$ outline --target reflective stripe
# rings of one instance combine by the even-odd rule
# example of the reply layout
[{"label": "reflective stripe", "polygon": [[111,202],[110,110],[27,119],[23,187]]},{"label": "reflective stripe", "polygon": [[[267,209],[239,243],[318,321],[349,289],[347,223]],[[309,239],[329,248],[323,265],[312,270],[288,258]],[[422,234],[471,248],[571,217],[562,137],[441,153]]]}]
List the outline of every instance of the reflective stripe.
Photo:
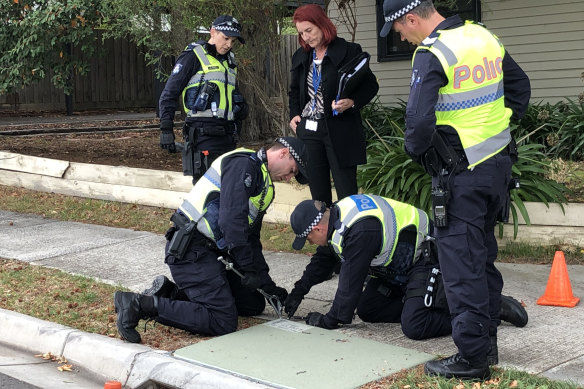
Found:
[{"label": "reflective stripe", "polygon": [[207,57],[207,55],[205,51],[201,45],[196,45],[193,50],[194,50],[197,55],[203,66],[207,67],[211,65],[211,63]]},{"label": "reflective stripe", "polygon": [[418,214],[418,221],[419,219],[418,226],[417,243],[413,261],[414,264],[421,256],[422,252],[422,244],[426,238],[429,234],[429,218],[427,214],[423,211],[417,208]]},{"label": "reflective stripe", "polygon": [[440,40],[437,40],[433,43],[432,47],[436,49],[440,52],[441,52],[444,57],[446,60],[449,66],[452,66],[458,62],[458,60],[456,56],[453,51],[449,48],[442,42]]},{"label": "reflective stripe", "polygon": [[[410,205],[374,195],[354,195],[345,198],[337,203],[340,213],[339,217],[340,227],[334,230],[330,243],[338,256],[343,260],[342,251],[342,245],[344,234],[354,223],[367,217],[375,217],[381,222],[382,226],[383,242],[379,253],[371,262],[371,266],[388,265],[391,261],[394,252],[399,230],[409,225],[413,225],[425,236],[426,230],[419,230],[419,226],[415,216],[424,215],[423,222],[426,229],[428,219],[424,212]],[[356,204],[362,199],[366,199],[376,205],[376,208],[362,209],[361,211]],[[399,215],[397,215],[394,207],[398,207]],[[418,242],[422,241],[418,237]]]},{"label": "reflective stripe", "polygon": [[[187,113],[187,117],[214,117],[212,110],[208,109],[210,110],[201,111],[197,111],[189,110]],[[225,112],[224,110],[218,108],[216,116],[220,117],[224,116]],[[228,120],[233,120],[233,114],[229,111]]]},{"label": "reflective stripe", "polygon": [[485,160],[492,155],[497,153],[509,144],[511,140],[510,129],[508,126],[506,129],[478,144],[465,148],[465,152],[470,166],[470,165],[474,165]]},{"label": "reflective stripe", "polygon": [[219,189],[221,188],[221,177],[218,171],[212,166],[211,168],[206,171],[203,177],[208,180]]},{"label": "reflective stripe", "polygon": [[502,80],[496,84],[492,84],[473,90],[451,94],[439,94],[435,110],[438,111],[452,111],[475,107],[493,102],[502,97],[504,93],[504,86]]},{"label": "reflective stripe", "polygon": [[197,221],[202,217],[201,213],[197,211],[195,207],[188,201],[183,199],[183,203],[179,206],[179,210],[185,214],[191,221]]},{"label": "reflective stripe", "polygon": [[[395,212],[393,208],[385,199],[380,197],[379,200],[380,205],[383,204],[381,208],[383,216],[383,220],[382,225],[384,225],[385,234],[384,250],[372,260],[371,265],[372,266],[384,265],[389,264],[397,242],[397,222]],[[391,221],[391,225],[388,225],[388,221]]]}]

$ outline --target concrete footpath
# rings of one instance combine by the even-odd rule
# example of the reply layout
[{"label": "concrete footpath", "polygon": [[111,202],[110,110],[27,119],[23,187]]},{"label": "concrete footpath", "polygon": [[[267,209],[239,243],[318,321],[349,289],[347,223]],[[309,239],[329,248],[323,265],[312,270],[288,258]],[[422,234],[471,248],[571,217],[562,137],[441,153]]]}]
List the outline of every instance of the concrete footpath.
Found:
[{"label": "concrete footpath", "polygon": [[[68,272],[88,276],[115,285],[122,285],[137,292],[149,286],[153,277],[160,274],[170,275],[163,261],[164,237],[152,233],[48,219],[39,216],[0,211],[0,257],[19,260],[38,265],[61,269]],[[187,388],[266,388],[271,387],[243,377],[232,375],[177,359],[169,353],[99,335],[84,333],[74,329],[5,310],[0,310],[0,345],[14,351],[34,354],[50,352],[64,356],[77,368],[94,378],[96,388],[103,387],[103,381],[110,379],[120,381],[128,388],[156,387],[155,383],[168,387]],[[499,264],[505,280],[504,293],[523,301],[529,314],[529,322],[525,328],[516,328],[504,322],[499,329],[499,354],[500,366],[518,369],[557,380],[570,380],[584,386],[584,302],[573,308],[537,306],[535,301],[545,292],[551,265]],[[368,324],[357,320],[337,331],[347,334],[437,355],[448,355],[457,351],[450,337],[421,341],[410,340],[405,337],[397,324]],[[265,255],[271,270],[271,275],[278,284],[290,290],[303,271],[310,258],[305,255],[267,251]],[[334,278],[313,288],[301,305],[298,314],[303,316],[310,311],[326,312],[331,304],[338,279]],[[567,266],[574,295],[584,299],[584,266]],[[271,320],[276,318],[273,312],[266,308],[263,317]],[[82,387],[62,383],[62,387]]]}]

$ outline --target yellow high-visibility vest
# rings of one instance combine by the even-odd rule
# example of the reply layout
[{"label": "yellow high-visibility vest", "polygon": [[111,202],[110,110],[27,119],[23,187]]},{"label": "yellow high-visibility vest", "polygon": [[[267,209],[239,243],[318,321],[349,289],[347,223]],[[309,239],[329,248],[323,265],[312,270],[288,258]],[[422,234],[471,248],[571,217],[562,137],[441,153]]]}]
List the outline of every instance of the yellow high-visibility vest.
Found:
[{"label": "yellow high-visibility vest", "polygon": [[[232,121],[234,117],[233,110],[233,103],[232,98],[236,83],[237,69],[230,67],[228,59],[221,61],[207,53],[203,45],[195,44],[193,50],[202,66],[197,73],[192,76],[182,93],[183,108],[188,118],[189,117],[217,117]],[[219,94],[217,109],[214,113],[209,104],[209,109],[199,111],[187,106],[186,96],[189,89],[194,88],[200,88],[206,81],[217,85],[216,93],[220,93]],[[229,56],[233,57],[233,53],[229,52]],[[217,101],[215,95],[212,101]]]},{"label": "yellow high-visibility vest", "polygon": [[[179,209],[188,219],[197,223],[197,229],[204,235],[215,242],[213,231],[218,226],[212,225],[217,222],[208,220],[205,217],[207,201],[212,194],[220,192],[221,188],[222,161],[226,158],[233,156],[235,154],[243,154],[251,156],[257,153],[252,150],[239,148],[221,156],[214,161],[211,166],[197,182],[184,199]],[[248,220],[250,226],[268,209],[274,198],[274,187],[265,162],[261,165],[263,180],[263,189],[260,194],[249,199],[249,207]]]},{"label": "yellow high-visibility vest", "polygon": [[421,244],[429,233],[429,218],[425,212],[411,205],[380,196],[360,194],[349,196],[339,201],[336,205],[339,209],[340,226],[335,226],[330,243],[337,255],[342,259],[344,234],[352,225],[363,218],[372,217],[377,218],[382,224],[383,243],[379,253],[373,259],[370,266],[387,266],[391,263],[398,240],[400,232],[405,229],[413,229],[417,232],[416,249],[411,264],[421,255]]},{"label": "yellow high-visibility vest", "polygon": [[435,109],[437,125],[449,125],[457,131],[469,164],[470,169],[499,152],[511,142],[509,123],[513,111],[505,107],[502,63],[505,51],[498,38],[481,25],[467,20],[464,26],[452,29],[440,30],[437,38],[426,38],[416,50],[415,54],[420,50],[428,50],[438,58],[448,79],[448,84],[440,89],[437,103]]}]

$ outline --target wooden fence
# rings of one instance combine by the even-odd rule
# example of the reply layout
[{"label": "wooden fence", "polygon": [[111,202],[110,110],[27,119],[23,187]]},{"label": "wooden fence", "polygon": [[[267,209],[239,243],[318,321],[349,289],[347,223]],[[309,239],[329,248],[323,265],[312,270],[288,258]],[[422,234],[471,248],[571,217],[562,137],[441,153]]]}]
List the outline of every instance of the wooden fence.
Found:
[{"label": "wooden fence", "polygon": [[[90,72],[84,76],[75,75],[74,79],[73,110],[80,110],[116,108],[153,108],[157,106],[157,102],[163,83],[155,79],[153,66],[147,65],[144,56],[144,47],[139,47],[125,39],[108,39],[103,42],[99,38],[97,43],[99,49],[104,50],[105,55],[95,56],[90,59]],[[62,90],[54,87],[51,82],[51,76],[50,71],[43,80],[9,94],[0,95],[0,110],[14,110],[29,111],[44,110],[49,111],[65,109],[65,97]],[[270,58],[281,63],[285,85],[289,84],[291,56],[298,46],[297,37],[293,36],[284,36],[283,50]],[[269,60],[266,63],[266,91],[277,91],[276,78]]]}]

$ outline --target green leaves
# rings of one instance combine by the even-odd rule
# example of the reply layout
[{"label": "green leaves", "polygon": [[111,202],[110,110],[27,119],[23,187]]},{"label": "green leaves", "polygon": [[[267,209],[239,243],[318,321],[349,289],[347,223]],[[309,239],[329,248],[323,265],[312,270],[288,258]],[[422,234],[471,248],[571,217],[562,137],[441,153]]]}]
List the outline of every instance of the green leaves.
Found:
[{"label": "green leaves", "polygon": [[[388,197],[411,204],[430,213],[431,207],[431,178],[425,172],[421,166],[411,160],[404,150],[403,136],[405,105],[402,101],[397,107],[383,107],[376,100],[362,110],[368,140],[367,165],[358,166],[358,183],[365,193],[372,193]],[[519,128],[513,132],[523,134],[518,147],[519,155],[518,160],[513,167],[513,176],[520,178],[520,188],[510,192],[511,199],[510,212],[513,218],[514,237],[518,236],[518,215],[522,216],[526,223],[530,225],[530,219],[524,201],[562,204],[567,202],[566,194],[568,190],[565,186],[545,177],[550,168],[549,159],[542,144],[528,143],[525,139],[532,139],[535,135],[533,129]],[[571,109],[569,115],[580,114],[579,109]],[[538,117],[537,109],[531,108],[531,115]],[[499,231],[502,236],[503,224],[499,224]]]},{"label": "green leaves", "polygon": [[[82,72],[90,66],[83,58],[90,58],[94,53],[94,45],[86,44],[97,39],[93,28],[101,23],[99,0],[70,0],[66,1],[32,0],[22,0],[18,2],[6,1],[0,2],[0,19],[6,22],[0,24],[0,34],[3,38],[0,42],[0,93],[6,93],[41,79],[50,71],[52,75],[53,84],[69,93],[73,90],[69,77],[76,72]],[[75,46],[81,46],[79,50],[75,50]]]}]

